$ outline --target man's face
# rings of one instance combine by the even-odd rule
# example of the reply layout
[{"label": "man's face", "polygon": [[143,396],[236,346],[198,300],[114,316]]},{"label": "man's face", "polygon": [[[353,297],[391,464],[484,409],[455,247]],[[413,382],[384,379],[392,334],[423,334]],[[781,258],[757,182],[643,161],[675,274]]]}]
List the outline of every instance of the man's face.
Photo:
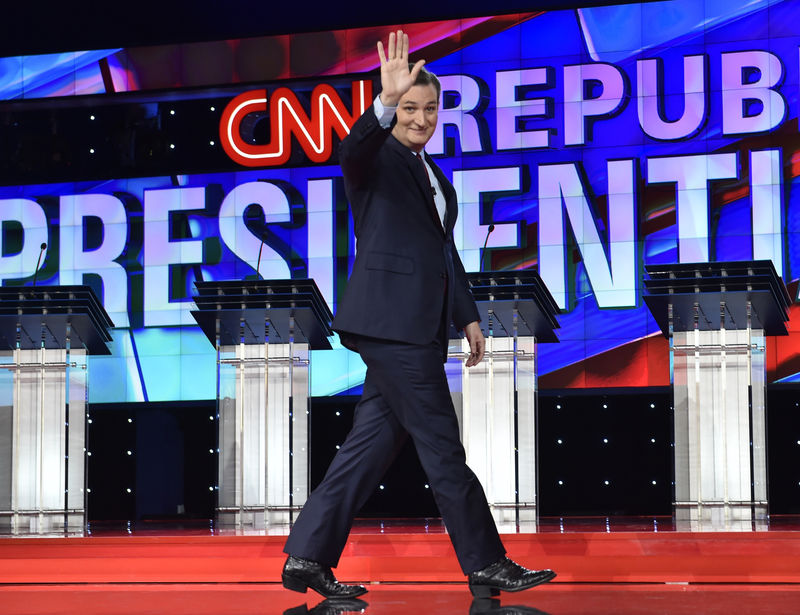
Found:
[{"label": "man's face", "polygon": [[396,123],[392,130],[393,136],[400,142],[416,152],[420,152],[433,135],[438,119],[438,100],[436,88],[431,84],[413,86],[403,95],[398,103],[396,115]]}]

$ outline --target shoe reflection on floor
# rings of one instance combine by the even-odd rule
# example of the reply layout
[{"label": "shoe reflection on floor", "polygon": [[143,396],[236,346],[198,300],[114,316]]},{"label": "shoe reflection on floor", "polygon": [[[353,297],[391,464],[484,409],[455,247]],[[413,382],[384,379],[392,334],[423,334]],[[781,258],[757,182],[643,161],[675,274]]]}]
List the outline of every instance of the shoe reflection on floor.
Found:
[{"label": "shoe reflection on floor", "polygon": [[[368,613],[368,602],[358,599],[342,599],[332,598],[323,600],[310,609],[304,604],[285,610],[283,615],[343,615],[347,613]],[[546,612],[535,608],[522,605],[502,605],[499,599],[493,598],[474,598],[469,608],[468,615],[550,615]]]},{"label": "shoe reflection on floor", "polygon": [[329,598],[323,600],[309,610],[306,604],[301,605],[285,610],[283,615],[342,615],[346,613],[365,613],[369,603],[356,598]]}]

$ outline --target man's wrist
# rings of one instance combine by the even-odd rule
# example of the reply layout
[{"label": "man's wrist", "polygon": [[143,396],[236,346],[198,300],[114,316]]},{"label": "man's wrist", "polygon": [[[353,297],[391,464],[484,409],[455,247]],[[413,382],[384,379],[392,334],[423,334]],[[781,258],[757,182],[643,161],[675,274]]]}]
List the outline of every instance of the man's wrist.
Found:
[{"label": "man's wrist", "polygon": [[396,113],[396,106],[390,106],[385,104],[382,100],[380,95],[378,95],[373,104],[376,117],[383,128],[388,128],[390,127]]},{"label": "man's wrist", "polygon": [[381,92],[379,95],[379,98],[382,104],[386,107],[396,107],[400,98],[387,96],[385,92]]}]

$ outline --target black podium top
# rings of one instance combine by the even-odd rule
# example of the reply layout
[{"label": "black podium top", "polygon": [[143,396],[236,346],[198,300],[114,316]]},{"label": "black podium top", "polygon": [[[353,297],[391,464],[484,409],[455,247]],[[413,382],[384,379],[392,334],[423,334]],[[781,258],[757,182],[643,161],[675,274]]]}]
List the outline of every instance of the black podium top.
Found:
[{"label": "black podium top", "polygon": [[198,309],[190,312],[212,344],[216,344],[216,323],[219,318],[220,345],[234,345],[243,340],[245,344],[263,344],[265,340],[265,326],[269,327],[269,343],[288,343],[290,336],[290,318],[294,318],[294,342],[308,343],[311,349],[331,349],[328,337],[332,334],[331,325],[332,315],[313,279],[295,279],[291,280],[259,280],[195,282],[197,294],[193,299]]},{"label": "black podium top", "polygon": [[110,354],[107,344],[112,340],[108,330],[114,326],[107,313],[91,288],[85,285],[67,286],[48,286],[31,287],[0,287],[0,349],[6,350],[15,349],[18,335],[20,349],[39,349],[44,339],[44,347],[50,349],[66,347],[67,325],[71,327],[70,348],[83,348],[91,354]]},{"label": "black podium top", "polygon": [[532,270],[514,270],[471,273],[467,275],[483,326],[488,326],[491,310],[492,332],[495,337],[513,337],[513,313],[516,308],[518,317],[517,324],[517,332],[519,336],[535,336],[539,342],[559,342],[553,329],[560,328],[556,316],[559,310],[552,296],[536,271]]},{"label": "black podium top", "polygon": [[645,266],[646,275],[644,283],[646,293],[644,300],[665,336],[669,334],[668,306],[673,306],[673,331],[688,331],[694,329],[695,305],[698,305],[698,327],[702,330],[719,330],[721,326],[721,302],[725,304],[725,329],[747,329],[747,301],[751,304],[751,327],[764,330],[767,335],[787,335],[788,311],[792,301],[782,280],[777,274],[770,260],[708,263],[689,263]]}]

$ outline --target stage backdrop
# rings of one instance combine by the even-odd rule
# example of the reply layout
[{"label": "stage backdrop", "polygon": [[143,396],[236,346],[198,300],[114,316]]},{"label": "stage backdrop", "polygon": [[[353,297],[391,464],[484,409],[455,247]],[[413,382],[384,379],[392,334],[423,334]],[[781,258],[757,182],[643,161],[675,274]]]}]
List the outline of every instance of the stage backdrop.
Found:
[{"label": "stage backdrop", "polygon": [[[438,129],[427,148],[456,186],[461,207],[454,238],[467,270],[537,268],[561,308],[559,344],[542,345],[539,366],[543,388],[657,386],[669,384],[668,348],[641,299],[644,264],[770,258],[795,295],[800,274],[800,139],[798,131],[800,68],[800,0],[674,0],[619,6],[402,25],[411,35],[413,59],[424,58],[443,83]],[[215,353],[190,316],[193,282],[253,276],[263,240],[260,274],[266,278],[313,277],[334,311],[356,250],[337,158],[337,144],[379,90],[375,44],[393,28],[385,27],[203,43],[91,51],[0,59],[0,281],[5,285],[31,284],[41,242],[48,244],[39,284],[93,284],[116,325],[112,356],[92,358],[91,402],[212,399],[215,395]],[[340,347],[313,356],[313,396],[357,391],[365,369],[356,356]],[[770,381],[800,380],[800,359],[794,334],[768,344]],[[800,322],[793,310],[792,331]]]}]

